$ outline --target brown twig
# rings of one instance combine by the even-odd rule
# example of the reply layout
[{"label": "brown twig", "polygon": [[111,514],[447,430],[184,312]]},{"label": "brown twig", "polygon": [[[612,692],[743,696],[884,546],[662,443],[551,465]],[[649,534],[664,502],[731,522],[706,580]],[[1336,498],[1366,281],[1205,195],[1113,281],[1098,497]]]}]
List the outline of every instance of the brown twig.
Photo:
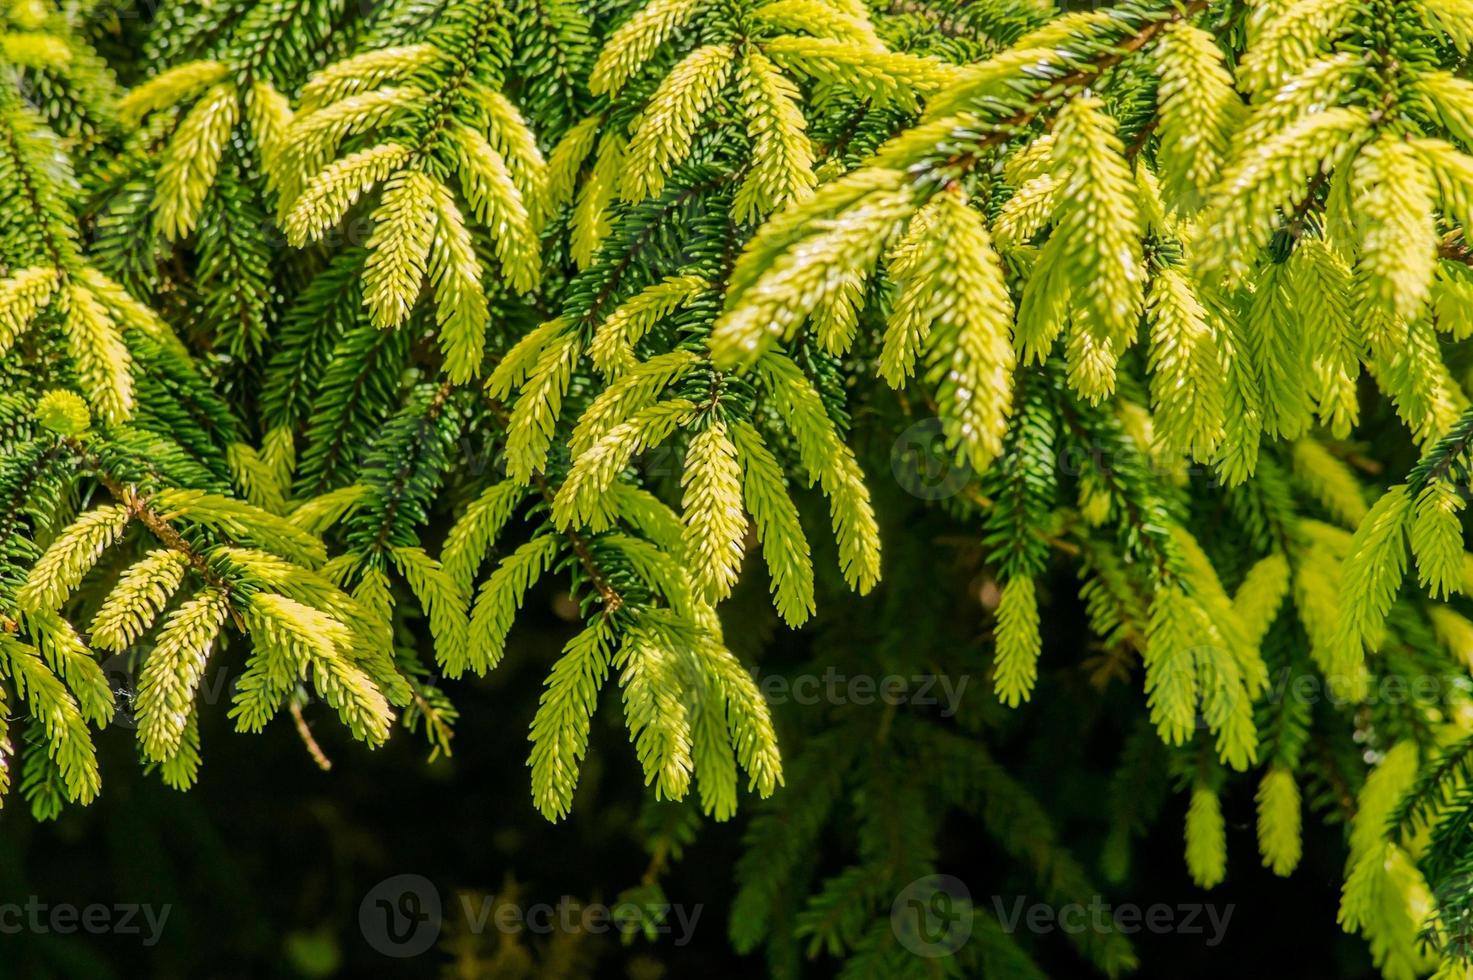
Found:
[{"label": "brown twig", "polygon": [[1473,267],[1473,250],[1469,246],[1465,238],[1462,228],[1453,231],[1444,236],[1440,243],[1438,253],[1440,258]]},{"label": "brown twig", "polygon": [[[113,479],[79,441],[72,437],[65,442],[85,461],[90,464],[98,480],[114,499],[126,507],[130,515],[138,519],[161,544],[184,555],[191,567],[210,586],[229,596],[234,588],[214,570],[203,555],[164,517],[150,507],[146,498],[130,486],[124,486]],[[240,631],[245,632],[245,625],[233,605],[227,605],[232,621]]]},{"label": "brown twig", "polygon": [[332,763],[313,736],[300,706],[296,701],[292,701],[289,706],[296,731],[306,747],[309,754],[320,770],[329,772],[332,768]]},{"label": "brown twig", "polygon": [[1032,123],[1050,103],[1073,90],[1085,88],[1093,79],[1119,64],[1128,56],[1139,51],[1168,25],[1190,17],[1206,9],[1211,0],[1191,0],[1185,6],[1160,19],[1148,23],[1133,36],[1097,59],[1060,78],[1022,110],[994,124],[996,131],[975,142],[969,149],[948,159],[946,165],[968,170],[978,162],[983,152],[1007,141],[1020,129]]},{"label": "brown twig", "polygon": [[[608,583],[606,578],[598,568],[591,551],[583,537],[570,527],[563,532],[594,588],[599,594],[603,607],[603,616],[608,617],[624,606],[623,596]],[[547,504],[551,506],[556,496],[542,472],[535,472],[532,477],[532,481]],[[482,392],[488,406],[504,427],[509,423],[510,414],[505,405]]]}]

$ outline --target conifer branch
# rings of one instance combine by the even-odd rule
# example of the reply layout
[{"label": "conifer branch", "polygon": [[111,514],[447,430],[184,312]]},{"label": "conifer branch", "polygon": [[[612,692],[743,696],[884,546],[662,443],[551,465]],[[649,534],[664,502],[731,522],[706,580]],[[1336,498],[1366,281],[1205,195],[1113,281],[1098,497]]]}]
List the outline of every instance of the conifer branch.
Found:
[{"label": "conifer branch", "polygon": [[[228,717],[254,732],[285,711],[314,764],[327,769],[310,687],[360,742],[381,745],[397,720],[447,754],[456,718],[450,681],[518,654],[518,614],[544,577],[561,576],[582,622],[534,694],[499,685],[496,697],[536,700],[528,757],[533,806],[551,822],[567,818],[612,686],[653,807],[641,889],[658,889],[698,820],[746,814],[738,774],[757,797],[736,881],[732,942],[797,976],[805,943],[848,977],[914,973],[888,913],[897,893],[945,865],[943,826],[971,820],[1061,905],[1095,893],[1086,865],[1129,888],[1133,843],[1175,818],[1187,871],[1204,888],[1235,874],[1223,804],[1252,787],[1260,862],[1279,876],[1324,863],[1323,833],[1345,837],[1340,926],[1361,935],[1384,976],[1461,975],[1473,961],[1459,933],[1473,909],[1457,888],[1473,843],[1464,687],[1391,705],[1374,685],[1467,673],[1473,567],[1464,529],[1473,422],[1459,346],[1473,335],[1473,95],[1470,0],[1127,1],[1064,11],[1046,0],[721,0],[439,0],[362,10],[323,0],[251,0],[195,7],[168,2],[94,51],[86,20],[34,3],[4,13],[0,127],[0,350],[0,800],[13,787],[42,819],[95,798],[102,782],[92,733],[113,716],[113,693],[93,651],[134,651],[139,750],[169,786],[189,787],[201,766],[199,685],[223,635],[244,662]],[[821,713],[768,705],[743,662],[768,640],[768,620],[798,629],[783,649],[866,676],[986,672],[1002,712],[966,704],[939,720],[913,703],[827,704]],[[1069,712],[1060,739],[1102,744],[1128,726],[1102,853],[1071,853],[1053,825],[1085,819],[1054,793],[1045,804],[997,762],[1063,696],[1109,707]],[[982,916],[949,971],[1038,975],[1026,951]],[[1109,976],[1136,963],[1120,936],[1076,938],[1079,954]],[[921,424],[940,484],[909,485],[897,463]],[[1313,707],[1275,687],[1280,677],[1343,686]]]}]

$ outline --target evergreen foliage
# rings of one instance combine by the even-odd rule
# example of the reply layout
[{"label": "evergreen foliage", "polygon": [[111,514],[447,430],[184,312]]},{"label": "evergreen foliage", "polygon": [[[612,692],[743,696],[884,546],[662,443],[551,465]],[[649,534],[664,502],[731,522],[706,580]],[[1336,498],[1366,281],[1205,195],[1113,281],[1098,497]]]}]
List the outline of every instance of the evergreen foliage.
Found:
[{"label": "evergreen foliage", "polygon": [[[579,623],[544,682],[529,734],[530,802],[552,822],[574,809],[597,708],[618,705],[649,794],[720,822],[749,811],[729,933],[738,952],[763,950],[772,977],[798,977],[805,957],[841,957],[844,978],[1040,974],[1028,951],[979,905],[975,941],[938,964],[897,946],[889,904],[906,883],[935,872],[947,815],[970,816],[1051,902],[1083,901],[1126,872],[1132,839],[1174,820],[1191,880],[1210,889],[1246,860],[1292,875],[1313,831],[1344,840],[1340,925],[1362,936],[1384,977],[1473,974],[1473,686],[1473,554],[1465,550],[1465,499],[1473,484],[1473,242],[1473,0],[1130,0],[1065,11],[1049,0],[607,0],[440,0],[362,8],[332,0],[172,1],[125,25],[94,16],[96,3],[0,0],[0,799],[47,819],[104,791],[94,737],[120,710],[103,661],[127,664],[141,761],[181,790],[197,779],[202,677],[216,663],[236,672],[228,717],[253,733],[287,710],[305,737],[329,715],[371,748],[406,727],[450,753],[455,682],[517,657],[517,615],[539,584],[565,590]],[[1098,855],[1068,843],[1039,795],[997,758],[993,736],[1055,694],[1059,675],[1084,677],[1127,721],[1108,836]],[[750,670],[774,616],[854,674],[987,674],[994,702],[947,717],[909,707],[775,717]],[[932,512],[968,526],[989,634],[982,644],[934,581],[951,572],[924,535]],[[890,477],[896,439],[933,419],[935,463],[964,478],[934,501],[903,497]],[[1071,577],[1096,644],[1090,657],[1042,655]],[[1259,855],[1228,855],[1222,799],[1242,786],[1256,800]],[[1110,977],[1137,965],[1123,935],[1082,933],[1077,953]],[[812,853],[824,828],[842,823],[853,848],[837,865]],[[1314,708],[1284,693],[1284,678],[1306,678],[1341,696]],[[1456,678],[1427,699],[1376,695],[1417,677]]]}]

